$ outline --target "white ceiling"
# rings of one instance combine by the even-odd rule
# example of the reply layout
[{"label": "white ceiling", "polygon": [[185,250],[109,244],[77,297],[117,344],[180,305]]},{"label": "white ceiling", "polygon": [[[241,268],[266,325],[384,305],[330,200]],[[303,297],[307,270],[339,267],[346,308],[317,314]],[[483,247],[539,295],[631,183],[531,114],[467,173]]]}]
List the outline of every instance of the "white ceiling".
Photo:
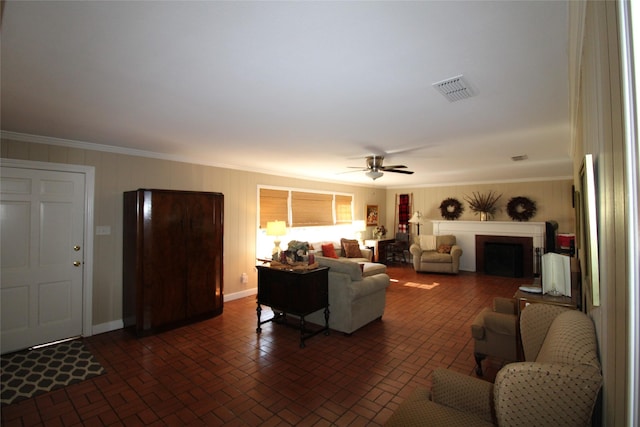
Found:
[{"label": "white ceiling", "polygon": [[[387,151],[386,164],[405,164],[415,175],[387,173],[373,184],[388,187],[541,179],[571,176],[568,82],[568,10],[566,1],[379,1],[337,2],[99,1],[13,2],[5,2],[1,40],[2,130],[139,150],[204,164],[348,183],[372,184],[363,172],[345,173],[349,166],[365,166],[364,156]],[[450,103],[431,84],[462,74],[476,96]],[[528,155],[527,161],[513,162],[511,156]]]}]

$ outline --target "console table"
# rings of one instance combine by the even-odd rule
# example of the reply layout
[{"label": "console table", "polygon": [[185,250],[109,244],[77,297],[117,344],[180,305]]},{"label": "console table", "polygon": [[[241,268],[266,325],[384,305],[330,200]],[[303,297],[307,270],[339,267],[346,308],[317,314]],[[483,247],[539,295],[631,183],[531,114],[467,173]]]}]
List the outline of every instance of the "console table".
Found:
[{"label": "console table", "polygon": [[381,239],[377,239],[365,240],[364,243],[365,246],[374,248],[373,258],[372,262],[385,263],[386,265],[387,259],[387,247],[395,242],[394,238],[385,238]]},{"label": "console table", "polygon": [[[286,315],[290,314],[300,317],[300,347],[305,348],[305,340],[322,332],[329,334],[328,267],[321,267],[311,270],[289,270],[272,268],[268,265],[258,265],[257,322],[256,333],[261,334],[261,325],[270,321],[286,324]],[[315,330],[308,330],[305,321],[305,316],[324,308],[325,324],[323,328]],[[262,305],[270,306],[274,312],[274,316],[262,322],[261,317]]]}]

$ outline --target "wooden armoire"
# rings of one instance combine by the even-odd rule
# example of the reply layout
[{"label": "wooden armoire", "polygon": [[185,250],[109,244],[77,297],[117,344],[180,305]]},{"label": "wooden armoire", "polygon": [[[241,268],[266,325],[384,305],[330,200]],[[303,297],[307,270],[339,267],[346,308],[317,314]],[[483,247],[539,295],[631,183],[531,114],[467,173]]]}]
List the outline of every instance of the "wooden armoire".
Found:
[{"label": "wooden armoire", "polygon": [[221,314],[223,309],[223,219],[224,197],[221,193],[144,189],[124,192],[123,227],[123,317],[125,329],[131,327],[137,335],[145,335]]}]

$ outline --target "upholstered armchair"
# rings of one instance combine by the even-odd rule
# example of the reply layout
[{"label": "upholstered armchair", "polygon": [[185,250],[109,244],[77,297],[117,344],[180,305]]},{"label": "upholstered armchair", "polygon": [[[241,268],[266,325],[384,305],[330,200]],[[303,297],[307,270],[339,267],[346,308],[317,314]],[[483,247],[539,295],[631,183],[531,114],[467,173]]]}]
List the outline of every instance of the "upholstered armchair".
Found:
[{"label": "upholstered armchair", "polygon": [[418,242],[411,245],[409,249],[413,257],[413,261],[414,269],[419,272],[433,272],[458,274],[459,268],[460,258],[463,252],[461,247],[456,244],[456,237],[452,235],[441,235],[437,236],[429,235],[421,235]]},{"label": "upholstered armchair", "polygon": [[602,382],[601,368],[597,353],[596,333],[592,320],[581,311],[545,304],[531,304],[522,311],[520,325],[525,361],[507,364],[497,374],[494,384],[475,377],[440,368],[433,372],[431,391],[419,387],[398,407],[385,426],[518,426],[522,427],[555,426],[590,426],[593,411]]},{"label": "upholstered armchair", "polygon": [[517,322],[516,300],[509,298],[496,297],[493,301],[493,307],[486,307],[476,316],[471,327],[471,333],[474,340],[474,355],[476,362],[476,373],[479,377],[483,375],[482,366],[481,362],[487,356],[496,357],[509,362],[516,361],[518,357]]}]

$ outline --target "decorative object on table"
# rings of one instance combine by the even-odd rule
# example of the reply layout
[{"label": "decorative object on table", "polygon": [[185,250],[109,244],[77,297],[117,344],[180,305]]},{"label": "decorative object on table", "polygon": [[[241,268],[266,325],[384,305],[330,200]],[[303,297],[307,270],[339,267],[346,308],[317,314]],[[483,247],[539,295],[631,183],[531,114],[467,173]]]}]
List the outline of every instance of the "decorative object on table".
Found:
[{"label": "decorative object on table", "polygon": [[271,261],[269,266],[274,269],[300,271],[311,270],[315,269],[319,267],[319,263],[317,262],[310,263],[301,261],[291,261],[287,260],[286,262]]},{"label": "decorative object on table", "polygon": [[274,247],[272,251],[272,259],[276,260],[280,259],[280,251],[281,253],[280,244],[280,236],[286,235],[286,223],[283,221],[273,221],[271,222],[267,222],[266,235],[275,237],[274,242]]},{"label": "decorative object on table", "polygon": [[490,220],[497,210],[496,204],[502,195],[503,194],[497,195],[492,191],[487,192],[489,193],[483,194],[473,192],[471,196],[464,196],[472,211],[480,215],[480,220],[485,221]]},{"label": "decorative object on table", "polygon": [[376,238],[376,239],[380,240],[382,238],[386,236],[386,229],[384,225],[376,226],[373,233]]},{"label": "decorative object on table", "polygon": [[512,220],[519,221],[527,221],[533,217],[536,213],[537,209],[535,202],[526,197],[519,196],[511,198],[507,204],[507,212],[509,216]]},{"label": "decorative object on table", "polygon": [[420,234],[420,225],[422,222],[422,216],[420,212],[416,211],[408,222],[417,226],[417,231],[418,237]]},{"label": "decorative object on table", "polygon": [[454,198],[448,198],[443,200],[439,207],[441,211],[441,215],[444,219],[449,220],[457,220],[461,215],[464,210],[462,203],[458,200]]},{"label": "decorative object on table", "polygon": [[293,240],[288,243],[288,247],[287,251],[293,259],[293,261],[302,261],[304,256],[306,255],[309,249],[309,242]]},{"label": "decorative object on table", "polygon": [[378,210],[378,205],[366,205],[365,215],[366,221],[366,225],[369,226],[377,226],[378,224],[379,211]]}]

